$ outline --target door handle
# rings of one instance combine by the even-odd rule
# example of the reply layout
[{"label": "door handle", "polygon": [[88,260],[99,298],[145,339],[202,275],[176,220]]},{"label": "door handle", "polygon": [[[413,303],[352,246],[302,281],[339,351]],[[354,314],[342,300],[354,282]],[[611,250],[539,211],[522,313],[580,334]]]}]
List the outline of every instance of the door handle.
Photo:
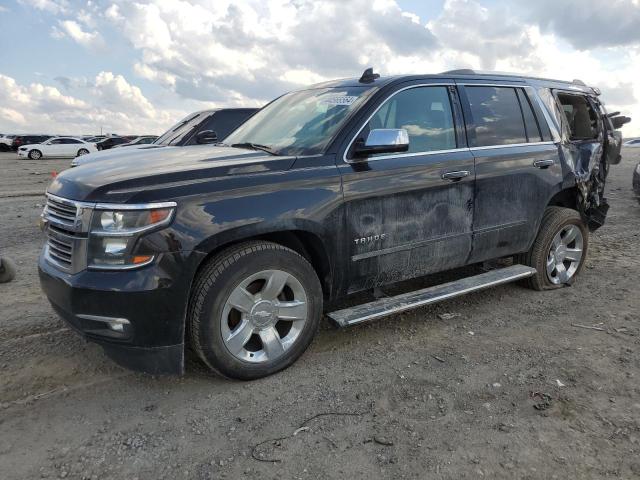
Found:
[{"label": "door handle", "polygon": [[534,161],[533,166],[542,169],[548,168],[550,166],[554,165],[555,161],[552,159],[546,159],[542,160],[538,160]]},{"label": "door handle", "polygon": [[456,171],[446,172],[441,175],[441,178],[444,180],[458,181],[461,179],[466,177],[470,175],[470,171],[462,170],[464,171]]}]

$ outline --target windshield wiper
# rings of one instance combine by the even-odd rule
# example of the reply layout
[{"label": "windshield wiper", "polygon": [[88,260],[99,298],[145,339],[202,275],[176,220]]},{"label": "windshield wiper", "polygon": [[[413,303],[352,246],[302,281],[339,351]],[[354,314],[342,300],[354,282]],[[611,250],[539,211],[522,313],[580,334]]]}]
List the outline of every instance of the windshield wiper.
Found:
[{"label": "windshield wiper", "polygon": [[236,148],[246,148],[263,151],[272,155],[280,155],[277,151],[268,146],[250,142],[245,142],[241,143],[236,143],[229,146]]}]

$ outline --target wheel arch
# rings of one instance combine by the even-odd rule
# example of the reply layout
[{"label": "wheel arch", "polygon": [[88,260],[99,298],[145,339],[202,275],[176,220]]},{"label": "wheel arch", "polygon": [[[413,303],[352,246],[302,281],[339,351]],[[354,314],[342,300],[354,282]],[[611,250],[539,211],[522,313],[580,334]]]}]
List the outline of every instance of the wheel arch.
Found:
[{"label": "wheel arch", "polygon": [[209,260],[224,250],[238,244],[255,240],[269,241],[287,247],[303,256],[312,266],[318,276],[323,292],[323,296],[327,299],[332,297],[333,287],[333,271],[331,258],[320,233],[307,229],[295,228],[293,229],[280,229],[246,232],[236,232],[232,235],[225,235],[225,238],[217,238],[209,239],[199,246],[198,251],[206,253],[200,260],[193,277],[192,283]]},{"label": "wheel arch", "polygon": [[554,194],[549,200],[545,208],[545,209],[551,207],[555,206],[569,208],[574,210],[579,211],[579,196],[580,194],[578,189],[575,185],[561,190]]}]

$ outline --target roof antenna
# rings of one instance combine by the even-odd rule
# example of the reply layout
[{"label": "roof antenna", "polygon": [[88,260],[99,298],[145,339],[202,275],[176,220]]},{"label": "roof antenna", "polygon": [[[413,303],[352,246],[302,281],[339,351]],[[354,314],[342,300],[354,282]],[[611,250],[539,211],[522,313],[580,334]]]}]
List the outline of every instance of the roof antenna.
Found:
[{"label": "roof antenna", "polygon": [[373,68],[369,67],[364,72],[359,80],[359,83],[371,83],[375,80],[381,76],[377,73],[373,73]]}]

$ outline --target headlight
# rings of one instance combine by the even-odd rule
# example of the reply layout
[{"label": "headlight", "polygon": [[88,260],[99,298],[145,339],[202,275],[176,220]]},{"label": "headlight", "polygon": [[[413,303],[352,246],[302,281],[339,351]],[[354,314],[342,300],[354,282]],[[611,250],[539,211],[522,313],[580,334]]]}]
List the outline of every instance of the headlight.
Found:
[{"label": "headlight", "polygon": [[175,202],[149,205],[149,208],[139,208],[135,206],[123,206],[122,210],[105,209],[104,206],[98,205],[93,213],[89,236],[88,259],[88,267],[100,269],[128,269],[146,265],[154,260],[154,255],[149,252],[136,252],[136,245],[138,240],[142,235],[166,226],[171,222],[175,209]]}]

